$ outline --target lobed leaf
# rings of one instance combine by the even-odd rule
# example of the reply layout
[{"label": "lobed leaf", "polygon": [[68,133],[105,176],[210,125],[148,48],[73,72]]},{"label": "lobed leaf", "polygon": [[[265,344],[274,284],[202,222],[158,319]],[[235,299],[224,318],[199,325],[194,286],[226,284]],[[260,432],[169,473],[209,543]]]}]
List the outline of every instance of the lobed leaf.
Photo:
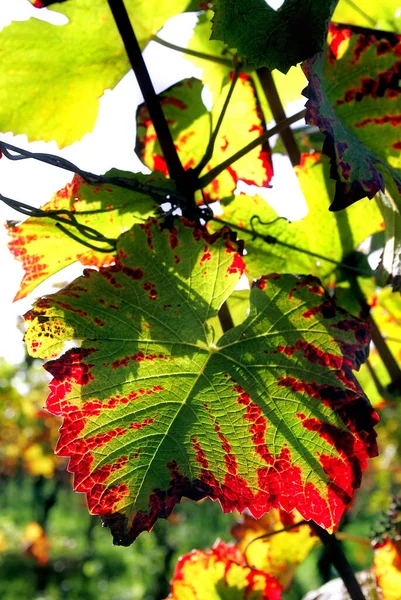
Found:
[{"label": "lobed leaf", "polygon": [[[7,66],[0,83],[0,131],[11,131],[15,134],[26,134],[29,140],[57,141],[59,148],[71,144],[93,129],[99,109],[99,100],[105,89],[112,89],[131,68],[119,34],[106,0],[74,0],[57,4],[57,12],[69,18],[66,25],[58,26],[33,18],[23,22],[13,22],[0,33],[2,60]],[[125,4],[140,45],[144,49],[154,33],[163,27],[167,19],[185,10],[192,3],[188,0],[171,0],[161,3],[144,0],[126,0]]]},{"label": "lobed leaf", "polygon": [[[211,113],[207,111],[201,97],[203,84],[192,77],[176,84],[160,95],[161,103],[172,133],[175,145],[184,168],[188,170],[196,166],[204,155],[212,132],[219,116],[230,85],[225,86]],[[206,166],[202,173],[206,173],[264,132],[265,124],[259,109],[258,101],[252,79],[245,75],[241,75],[238,80],[214,148],[213,158]],[[209,200],[217,200],[231,195],[240,179],[248,183],[263,186],[267,185],[272,175],[271,157],[268,145],[261,145],[221,173],[204,191]],[[167,175],[167,169],[147,107],[143,104],[137,110],[137,138],[136,151],[143,162],[153,170],[159,170]]]},{"label": "lobed leaf", "polygon": [[250,311],[245,320],[217,340],[209,323],[241,277],[244,266],[227,229],[211,235],[185,221],[166,229],[154,219],[120,236],[116,265],[95,271],[89,270],[65,289],[37,301],[26,317],[30,324],[25,337],[32,356],[50,357],[60,353],[66,340],[79,339],[82,345],[45,364],[53,378],[46,408],[64,419],[56,453],[71,457],[69,471],[75,474],[75,490],[86,493],[91,514],[99,514],[111,529],[116,544],[129,545],[142,531],[151,529],[158,517],[166,518],[183,496],[196,500],[206,497],[219,500],[224,511],[249,509],[256,519],[273,507],[299,511],[305,519],[312,519],[331,531],[335,527],[358,486],[368,457],[377,453],[374,429],[377,417],[352,374],[366,358],[369,346],[369,327],[336,307],[313,276],[274,275],[259,278],[250,293]]},{"label": "lobed leaf", "polygon": [[[38,285],[50,276],[72,263],[78,261],[85,265],[98,267],[108,265],[114,262],[115,256],[113,252],[107,253],[90,249],[67,235],[57,227],[57,222],[49,217],[30,217],[20,225],[8,227],[10,240],[8,247],[16,259],[21,261],[24,271],[24,275],[18,292],[14,300],[20,299],[28,295]],[[129,190],[111,184],[93,185],[87,184],[80,175],[75,175],[71,183],[55,194],[51,201],[41,208],[45,211],[71,211],[79,224],[91,227],[108,238],[116,238],[137,222],[144,221],[157,210],[157,205],[148,193]],[[136,174],[113,169],[105,175],[112,177],[122,177],[142,185],[155,185],[161,188],[166,186],[166,194],[172,187],[172,182],[163,179],[158,173],[150,175]],[[86,241],[90,241],[80,233],[74,226],[63,223],[64,228]],[[111,245],[106,243],[103,247],[107,249]],[[69,219],[68,215],[62,214],[63,217]]]},{"label": "lobed leaf", "polygon": [[364,197],[371,198],[380,191],[384,191],[384,179],[380,169],[385,168],[391,175],[396,185],[401,190],[401,142],[399,126],[401,122],[400,99],[401,64],[400,60],[401,36],[396,34],[331,24],[326,51],[305,62],[303,68],[309,83],[303,93],[308,99],[306,121],[317,126],[326,135],[323,150],[331,159],[331,176],[336,182],[336,190],[331,210],[339,210]]},{"label": "lobed leaf", "polygon": [[213,21],[213,39],[224,41],[229,47],[236,48],[239,54],[256,67],[267,66],[270,70],[277,69],[285,73],[293,66],[322,50],[329,21],[336,3],[331,0],[285,0],[278,10],[274,10],[263,0],[216,0],[213,4],[213,10],[215,14]]},{"label": "lobed leaf", "polygon": [[208,551],[194,550],[179,559],[171,583],[171,592],[167,598],[174,600],[202,600],[208,598],[212,598],[216,600],[227,598],[231,600],[281,600],[281,587],[275,578],[264,572],[246,566],[243,554],[239,549],[232,545],[228,545],[223,542],[218,542]]},{"label": "lobed leaf", "polygon": [[[331,194],[334,190],[334,184],[329,177],[329,167],[327,158],[317,153],[310,155],[303,153],[301,163],[295,170],[309,209],[308,215],[301,220],[289,223],[284,219],[274,222],[278,214],[265,200],[258,196],[249,197],[242,194],[238,195],[224,206],[222,218],[234,227],[238,226],[249,229],[253,226],[259,235],[276,237],[279,242],[292,245],[292,249],[277,243],[268,243],[264,240],[242,232],[246,245],[247,253],[244,259],[246,264],[246,273],[250,279],[259,277],[267,271],[288,272],[306,272],[320,277],[326,282],[333,280],[336,265],[307,254],[307,252],[314,252],[329,259],[341,262],[356,249],[361,242],[381,228],[382,218],[375,202],[365,201],[350,207],[340,213],[333,213],[328,210]],[[251,219],[255,214],[260,218],[260,222],[255,219],[251,224]]]}]

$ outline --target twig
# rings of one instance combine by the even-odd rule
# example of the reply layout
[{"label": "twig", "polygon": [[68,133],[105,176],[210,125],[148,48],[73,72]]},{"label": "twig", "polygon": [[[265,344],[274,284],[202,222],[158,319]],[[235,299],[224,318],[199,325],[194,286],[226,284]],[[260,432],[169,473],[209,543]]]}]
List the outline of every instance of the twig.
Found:
[{"label": "twig", "polygon": [[325,530],[312,521],[310,521],[309,524],[311,528],[319,538],[323,544],[327,553],[329,559],[338,572],[352,600],[366,600],[361,588],[355,576],[355,574],[343,550],[341,545],[334,534],[330,534]]},{"label": "twig", "polygon": [[279,133],[290,125],[305,117],[306,112],[304,109],[294,115],[279,123],[251,142],[246,146],[224,161],[219,165],[212,169],[206,174],[198,180],[197,189],[203,189],[208,185],[222,172],[228,167],[257,147],[265,142],[274,135]]},{"label": "twig", "polygon": [[157,95],[155,91],[143,58],[139,45],[124,4],[123,0],[108,0],[109,6],[124,44],[129,59],[150,114],[166,163],[171,178],[175,180],[179,188],[183,187],[183,183],[185,179],[185,172],[179,158],[169,129]]},{"label": "twig", "polygon": [[237,64],[233,74],[230,87],[216,125],[214,131],[213,131],[204,155],[200,162],[193,170],[195,176],[198,177],[204,168],[211,159],[213,155],[214,148],[217,137],[230,102],[240,73],[240,66],[241,65]]},{"label": "twig", "polygon": [[[0,140],[0,149],[6,158],[13,161],[32,159],[72,172],[80,176],[84,181],[90,185],[97,185],[108,184],[145,194],[154,198],[158,198],[158,202],[163,203],[166,199],[175,201],[176,206],[181,206],[184,201],[183,196],[175,190],[170,190],[150,184],[144,183],[134,179],[122,177],[114,177],[94,174],[83,170],[71,162],[59,156],[45,153],[34,153],[7,143]],[[11,151],[17,153],[12,155]]]},{"label": "twig", "polygon": [[152,36],[152,40],[170,49],[189,55],[193,56],[197,58],[213,62],[225,66],[231,70],[233,66],[233,61],[228,59],[211,55],[201,52],[179,46],[169,42],[161,38],[156,35]]},{"label": "twig", "polygon": [[[265,67],[262,67],[256,70],[258,77],[276,123],[282,122],[286,120],[286,115],[272,75],[270,70]],[[280,131],[280,136],[293,166],[299,165],[301,159],[301,155],[291,127],[289,125]]]}]

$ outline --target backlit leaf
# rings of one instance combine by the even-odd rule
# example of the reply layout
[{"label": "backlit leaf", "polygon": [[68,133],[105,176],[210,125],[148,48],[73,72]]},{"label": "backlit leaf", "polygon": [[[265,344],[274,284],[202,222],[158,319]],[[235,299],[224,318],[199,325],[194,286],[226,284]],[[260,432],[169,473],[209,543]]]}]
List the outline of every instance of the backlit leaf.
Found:
[{"label": "backlit leaf", "polygon": [[[50,9],[67,16],[69,23],[57,26],[35,18],[20,22],[13,22],[0,33],[1,59],[7,67],[2,76],[0,86],[0,131],[11,131],[15,134],[26,134],[30,140],[56,140],[60,148],[71,144],[93,129],[99,109],[99,100],[105,89],[112,89],[131,68],[118,31],[106,0],[73,0],[61,3]],[[170,0],[162,3],[144,0],[126,0],[125,4],[139,42],[142,48],[150,41],[152,35],[162,28],[167,19],[185,10],[189,4],[189,0]]]},{"label": "backlit leaf", "polygon": [[[201,97],[203,86],[200,81],[192,78],[176,84],[160,95],[161,103],[168,121],[179,156],[185,169],[193,168],[199,163],[205,152],[211,134],[220,114],[229,86],[225,86],[211,113],[207,112]],[[252,80],[245,74],[238,79],[235,89],[216,142],[212,161],[207,164],[203,172],[206,173],[264,132],[265,124],[260,112],[258,102]],[[264,145],[255,149],[229,167],[204,190],[210,200],[217,200],[231,195],[235,189],[239,179],[260,186],[267,185],[272,175],[271,157],[268,146]],[[137,114],[137,152],[142,161],[152,170],[160,170],[167,175],[167,169],[146,105],[140,105]]]},{"label": "backlit leaf", "polygon": [[339,0],[332,18],[333,21],[363,27],[372,27],[401,33],[400,32],[401,20],[401,14],[399,10],[401,6],[400,0],[380,0],[380,2],[374,2],[364,3],[346,0]]},{"label": "backlit leaf", "polygon": [[370,336],[366,324],[352,318],[326,297],[317,279],[309,276],[273,275],[258,279],[250,294],[250,312],[246,319],[217,340],[208,323],[234,288],[243,271],[243,262],[226,230],[213,236],[184,222],[168,230],[153,219],[119,237],[116,265],[96,271],[88,270],[65,289],[37,301],[25,318],[30,322],[25,338],[32,356],[49,357],[61,352],[65,341],[80,339],[82,344],[45,365],[53,377],[46,406],[50,412],[65,417],[56,451],[63,456],[70,456],[69,470],[75,474],[75,490],[86,493],[90,512],[100,515],[112,531],[115,543],[129,545],[142,531],[150,529],[159,517],[166,518],[183,495],[196,500],[206,497],[219,500],[224,511],[249,509],[257,519],[273,507],[299,511],[305,519],[313,519],[329,530],[335,527],[358,486],[369,456],[377,454],[374,429],[377,417],[351,373],[367,358]]},{"label": "backlit leaf", "polygon": [[304,272],[313,274],[327,280],[336,269],[336,265],[317,257],[308,255],[307,252],[313,252],[332,260],[340,262],[358,247],[360,243],[370,235],[379,230],[382,218],[375,202],[366,200],[362,203],[356,204],[339,213],[333,213],[328,210],[331,193],[334,188],[334,182],[330,181],[328,159],[316,153],[312,155],[303,155],[301,164],[295,169],[309,209],[308,215],[299,221],[288,223],[285,219],[270,223],[277,218],[277,213],[259,196],[250,197],[240,194],[225,206],[222,218],[229,223],[251,229],[251,219],[256,214],[265,225],[254,219],[253,223],[256,233],[266,236],[273,236],[285,244],[291,244],[291,248],[275,243],[270,243],[258,238],[252,239],[252,235],[240,232],[245,241],[247,253],[244,258],[248,276],[252,279],[270,271],[287,272]]},{"label": "backlit leaf", "polygon": [[230,47],[237,49],[240,55],[246,57],[248,61],[256,67],[265,66],[271,70],[277,69],[285,73],[294,65],[322,50],[329,21],[336,3],[331,0],[315,0],[311,2],[307,0],[286,0],[277,11],[270,7],[265,0],[215,0],[212,7],[215,14],[213,21],[213,39],[222,40]]},{"label": "backlit leaf", "polygon": [[278,582],[271,576],[264,572],[249,568],[245,563],[244,557],[241,551],[233,545],[227,545],[223,542],[218,542],[214,547],[207,551],[195,550],[179,559],[171,583],[171,592],[168,598],[172,600],[204,600],[208,599],[219,600],[229,599],[234,600],[281,600],[281,588]]},{"label": "backlit leaf", "polygon": [[381,600],[399,600],[401,585],[401,541],[392,541],[388,540],[382,544],[375,550],[374,561],[374,567],[376,576],[377,584],[380,589],[380,596]]},{"label": "backlit leaf", "polygon": [[366,30],[331,24],[326,51],[305,62],[303,67],[309,83],[303,94],[308,98],[306,121],[317,126],[326,136],[323,150],[331,159],[331,175],[336,181],[336,190],[331,210],[338,210],[364,197],[372,198],[377,192],[384,189],[384,179],[380,169],[386,168],[394,179],[396,185],[401,189],[401,137],[400,133],[401,115],[400,105],[401,93],[400,82],[401,72],[400,63],[401,35]]},{"label": "backlit leaf", "polygon": [[[237,541],[237,547],[245,554],[248,564],[275,577],[279,582],[284,590],[288,589],[291,583],[297,567],[306,557],[318,541],[317,537],[312,535],[309,527],[304,524],[288,531],[279,531],[282,529],[301,521],[302,517],[295,511],[291,514],[274,509],[258,520],[245,513],[239,522],[234,525],[231,531]],[[276,531],[281,532],[266,538],[266,534],[271,534]]]},{"label": "backlit leaf", "polygon": [[[47,217],[31,217],[19,225],[7,228],[11,239],[8,246],[16,259],[21,261],[25,273],[15,300],[21,299],[30,293],[36,286],[47,278],[73,262],[79,261],[83,264],[97,267],[111,264],[114,260],[114,253],[99,252],[89,248],[69,237],[57,227],[55,220]],[[59,210],[73,211],[78,223],[91,227],[108,238],[114,239],[138,221],[145,221],[147,217],[155,213],[157,206],[148,193],[129,190],[111,184],[89,185],[79,175],[75,175],[71,183],[55,194],[51,201],[41,208],[46,211]],[[142,186],[148,184],[161,188],[166,187],[166,193],[172,189],[172,182],[166,180],[157,173],[152,175],[134,174],[113,169],[105,175],[112,177],[120,177],[135,181]],[[67,230],[86,241],[90,241],[73,226],[63,223]],[[98,211],[93,214],[79,215],[79,212]],[[97,243],[99,247],[108,248],[110,244]],[[68,219],[68,215],[61,215]]]}]

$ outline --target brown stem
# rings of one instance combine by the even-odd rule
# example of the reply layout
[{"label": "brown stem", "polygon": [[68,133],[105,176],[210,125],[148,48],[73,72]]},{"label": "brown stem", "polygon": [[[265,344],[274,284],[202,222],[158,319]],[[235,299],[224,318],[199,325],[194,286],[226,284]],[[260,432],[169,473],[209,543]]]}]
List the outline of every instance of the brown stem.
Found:
[{"label": "brown stem", "polygon": [[330,534],[325,530],[312,521],[309,522],[311,528],[320,539],[324,546],[329,559],[337,571],[343,581],[346,588],[350,596],[351,600],[366,600],[361,588],[355,576],[355,574],[343,550],[341,545],[334,534]]},{"label": "brown stem", "polygon": [[123,0],[108,0],[109,6],[124,44],[130,63],[137,79],[155,129],[166,163],[171,178],[175,180],[180,188],[179,182],[185,182],[185,173],[177,153],[173,140],[160,104],[159,99],[155,91],[146,66],[135,34],[126,9]]},{"label": "brown stem", "polygon": [[[265,67],[262,67],[256,70],[258,77],[276,123],[286,121],[286,115],[272,75],[271,71]],[[291,127],[289,125],[280,131],[280,136],[293,166],[295,166],[299,164],[301,160],[301,155]]]},{"label": "brown stem", "polygon": [[152,36],[152,40],[170,49],[204,60],[210,61],[228,67],[226,68],[232,69],[233,65],[233,61],[225,58],[211,55],[201,52],[179,46],[165,40],[161,38],[156,35]]}]

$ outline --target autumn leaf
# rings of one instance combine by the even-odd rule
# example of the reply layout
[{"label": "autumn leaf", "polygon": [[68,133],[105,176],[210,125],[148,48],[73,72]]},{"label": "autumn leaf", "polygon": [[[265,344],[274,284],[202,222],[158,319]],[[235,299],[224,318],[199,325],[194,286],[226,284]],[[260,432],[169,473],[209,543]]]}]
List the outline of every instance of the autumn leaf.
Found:
[{"label": "autumn leaf", "polygon": [[331,531],[335,527],[358,486],[369,456],[377,454],[374,429],[377,417],[351,373],[366,359],[369,345],[368,326],[336,307],[315,278],[308,276],[276,275],[261,277],[251,290],[249,316],[217,340],[209,323],[237,283],[245,267],[227,229],[212,236],[184,221],[168,229],[152,219],[119,237],[116,265],[95,271],[88,270],[65,289],[37,301],[26,317],[29,324],[25,339],[33,357],[52,357],[63,351],[64,341],[79,339],[82,345],[47,363],[45,368],[53,375],[46,409],[65,418],[56,450],[60,456],[70,456],[69,470],[75,474],[75,490],[86,493],[90,512],[99,515],[111,529],[116,544],[129,545],[141,531],[149,530],[159,517],[166,518],[181,497],[218,499],[225,512],[248,509],[257,518],[273,507],[299,511],[305,519],[312,519]]},{"label": "autumn leaf", "polygon": [[374,567],[377,584],[381,593],[381,600],[398,600],[400,595],[401,583],[401,540],[395,541],[387,540],[375,550],[374,559]]},{"label": "autumn leaf", "polygon": [[216,600],[228,598],[232,600],[281,600],[281,588],[278,582],[268,574],[246,566],[243,554],[237,547],[221,542],[217,542],[214,547],[207,551],[195,550],[180,558],[176,566],[171,585],[171,592],[167,598],[174,600],[204,600],[212,598]]},{"label": "autumn leaf", "polygon": [[231,532],[236,540],[238,548],[243,552],[246,557],[248,565],[265,572],[275,577],[285,591],[289,588],[298,565],[303,561],[318,541],[317,537],[312,535],[310,528],[304,524],[287,531],[281,531],[282,529],[300,522],[302,518],[296,510],[292,514],[274,509],[259,519],[255,519],[247,513],[232,527]]},{"label": "autumn leaf", "polygon": [[237,49],[240,56],[245,56],[248,62],[258,67],[267,67],[271,70],[276,69],[285,73],[294,65],[322,50],[330,18],[336,3],[329,0],[316,0],[312,2],[305,0],[285,0],[278,10],[274,10],[263,0],[216,0],[213,4],[213,10],[215,14],[213,21],[213,39],[220,40],[226,43],[229,47]]},{"label": "autumn leaf", "polygon": [[[68,23],[60,27],[35,18],[20,22],[13,22],[0,33],[2,62],[8,65],[1,79],[0,90],[0,131],[27,135],[29,140],[57,141],[59,148],[71,144],[93,129],[99,109],[99,100],[105,89],[112,89],[131,68],[121,39],[106,0],[74,0],[57,4],[57,12],[68,17]],[[154,33],[163,27],[167,19],[187,9],[191,3],[187,0],[170,0],[161,4],[144,0],[126,0],[125,4],[140,45],[143,49]],[[40,7],[41,2],[34,4]]]},{"label": "autumn leaf", "polygon": [[401,187],[401,139],[399,126],[401,122],[400,99],[400,71],[399,56],[401,45],[401,36],[397,34],[354,28],[348,26],[331,24],[329,31],[326,53],[321,53],[304,63],[303,68],[309,83],[303,93],[308,98],[306,120],[309,124],[316,125],[326,135],[323,150],[331,158],[331,176],[336,182],[336,190],[330,210],[339,210],[364,197],[371,198],[380,191],[384,191],[384,180],[381,169],[388,171],[400,191]]},{"label": "autumn leaf", "polygon": [[[55,194],[51,201],[41,208],[46,211],[72,211],[78,224],[92,228],[107,238],[114,239],[137,222],[145,221],[147,217],[155,213],[157,205],[146,190],[146,185],[166,188],[166,194],[174,187],[171,181],[167,181],[157,173],[150,175],[134,174],[113,169],[105,175],[111,177],[121,177],[144,187],[144,191],[134,191],[109,184],[89,185],[79,175],[75,175],[71,183]],[[10,240],[8,247],[16,259],[21,261],[25,273],[15,300],[25,297],[40,283],[55,273],[72,263],[78,261],[87,266],[105,266],[114,262],[114,251],[105,252],[89,249],[59,229],[55,220],[49,217],[31,217],[21,224],[8,228]],[[74,226],[69,224],[69,215],[61,214],[68,219],[63,225],[67,231],[87,242],[92,241],[83,236]],[[98,243],[98,247],[105,249],[110,248],[110,243]]]},{"label": "autumn leaf", "polygon": [[22,543],[26,555],[34,558],[41,567],[45,566],[49,560],[49,556],[50,542],[40,524],[36,522],[31,522],[26,525],[22,539]]},{"label": "autumn leaf", "polygon": [[[212,132],[216,124],[229,88],[229,83],[223,90],[211,113],[207,111],[201,97],[203,85],[199,80],[191,78],[174,85],[160,95],[160,100],[182,163],[186,170],[193,168],[199,163],[205,152]],[[245,75],[241,75],[238,80],[214,148],[213,159],[206,166],[202,173],[206,173],[264,132],[265,124],[260,112],[258,101],[252,79]],[[263,187],[271,180],[272,168],[269,146],[263,145],[251,152],[221,173],[204,191],[209,200],[219,200],[232,194],[240,180]],[[167,169],[148,110],[144,104],[137,109],[137,139],[136,150],[140,158],[150,169],[162,171],[167,176]]]},{"label": "autumn leaf", "polygon": [[[335,281],[335,273],[337,266],[330,261],[341,262],[356,249],[359,244],[372,234],[381,229],[382,218],[376,204],[367,200],[348,208],[340,213],[333,213],[328,210],[331,193],[334,189],[334,182],[330,180],[328,158],[316,153],[312,155],[303,154],[301,164],[295,168],[301,188],[308,205],[308,215],[301,220],[289,223],[285,219],[277,220],[277,213],[263,198],[256,196],[237,195],[232,201],[224,204],[221,218],[233,227],[239,226],[251,230],[253,226],[257,234],[279,240],[272,243],[242,232],[247,252],[244,258],[247,275],[251,280],[271,271],[286,272],[305,272],[318,276],[328,283]],[[327,257],[328,261],[309,254],[309,252],[315,253],[322,257]],[[216,223],[211,222],[213,229],[217,227]]]}]

